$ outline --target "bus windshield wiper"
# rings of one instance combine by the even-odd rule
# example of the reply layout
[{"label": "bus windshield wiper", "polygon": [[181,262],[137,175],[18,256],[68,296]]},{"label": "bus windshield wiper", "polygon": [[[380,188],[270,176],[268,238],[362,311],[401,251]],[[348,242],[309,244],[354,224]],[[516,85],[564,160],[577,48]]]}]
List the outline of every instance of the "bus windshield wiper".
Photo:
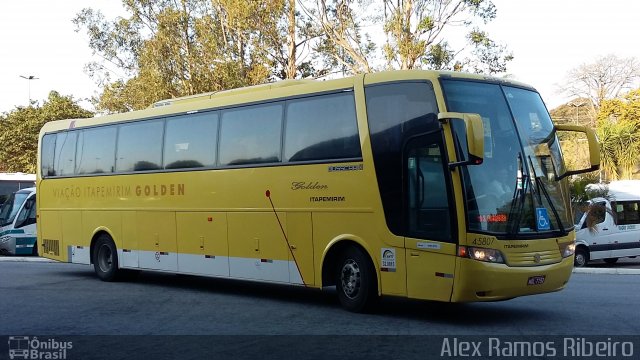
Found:
[{"label": "bus windshield wiper", "polygon": [[527,178],[527,174],[524,170],[524,162],[522,158],[522,153],[519,152],[517,156],[518,167],[518,171],[516,180],[516,184],[512,199],[508,222],[506,227],[509,234],[515,237],[519,232],[519,226],[523,209],[524,209],[525,197],[527,190],[528,179]]},{"label": "bus windshield wiper", "polygon": [[558,224],[559,230],[564,237],[567,233],[555,205],[554,205],[543,181],[538,177],[532,160],[529,154],[528,158],[536,185],[538,189],[537,194],[540,206],[544,207],[540,193],[544,196],[550,207]]}]

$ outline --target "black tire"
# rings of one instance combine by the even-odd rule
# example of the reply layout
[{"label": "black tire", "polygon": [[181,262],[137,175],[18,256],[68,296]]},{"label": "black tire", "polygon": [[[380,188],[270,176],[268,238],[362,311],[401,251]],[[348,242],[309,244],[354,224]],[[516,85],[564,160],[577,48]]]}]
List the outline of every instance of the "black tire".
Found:
[{"label": "black tire", "polygon": [[38,246],[37,241],[36,241],[33,246],[32,251],[32,256],[38,256]]},{"label": "black tire", "polygon": [[589,254],[587,250],[583,247],[578,247],[577,249],[576,247],[574,262],[574,267],[582,267],[586,266],[589,261]]},{"label": "black tire", "polygon": [[116,247],[110,236],[106,234],[101,234],[96,240],[92,254],[93,254],[92,262],[93,262],[95,273],[102,281],[116,281],[119,275],[117,251]]},{"label": "black tire", "polygon": [[354,247],[348,247],[339,257],[336,270],[336,287],[339,299],[341,304],[346,310],[354,312],[364,312],[371,309],[378,298],[377,289],[377,280],[375,270],[368,255],[358,248]]},{"label": "black tire", "polygon": [[602,260],[607,264],[613,264],[617,263],[618,259],[619,258],[606,258]]}]

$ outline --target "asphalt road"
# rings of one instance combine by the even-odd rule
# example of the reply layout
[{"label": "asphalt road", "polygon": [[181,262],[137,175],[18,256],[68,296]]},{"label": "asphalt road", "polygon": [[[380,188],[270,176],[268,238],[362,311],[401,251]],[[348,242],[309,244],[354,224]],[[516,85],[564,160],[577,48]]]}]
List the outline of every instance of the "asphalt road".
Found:
[{"label": "asphalt road", "polygon": [[[0,264],[0,358],[5,359],[16,346],[11,336],[29,336],[25,346],[33,346],[36,336],[40,344],[69,344],[69,350],[38,350],[34,358],[85,359],[274,359],[426,359],[459,358],[454,341],[476,341],[481,356],[514,358],[510,352],[504,357],[490,353],[489,341],[498,341],[507,346],[511,340],[546,345],[537,353],[518,353],[516,357],[522,359],[566,357],[566,341],[586,340],[625,343],[632,359],[640,353],[640,312],[636,311],[640,282],[640,275],[610,275],[594,273],[575,273],[566,289],[556,293],[520,298],[498,303],[448,304],[392,298],[383,299],[374,314],[352,314],[340,308],[334,293],[304,288],[169,274],[143,272],[135,282],[106,283],[98,280],[89,266],[39,261],[32,257],[28,263],[17,258],[2,258]],[[637,274],[640,270],[627,270]]]},{"label": "asphalt road", "polygon": [[239,281],[143,272],[136,281],[113,283],[99,281],[89,266],[60,263],[0,261],[0,334],[117,335],[196,335],[200,334],[237,335],[461,335],[640,335],[640,312],[637,304],[640,292],[640,275],[574,274],[566,289],[555,293],[519,298],[497,303],[446,304],[390,298],[384,299],[374,314],[352,314],[340,308],[334,293],[302,288]]}]

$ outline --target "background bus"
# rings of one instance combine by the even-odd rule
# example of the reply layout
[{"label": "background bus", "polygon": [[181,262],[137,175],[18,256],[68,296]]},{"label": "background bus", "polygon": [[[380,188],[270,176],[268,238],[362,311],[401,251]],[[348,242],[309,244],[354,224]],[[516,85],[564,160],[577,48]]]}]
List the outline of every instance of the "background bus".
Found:
[{"label": "background bus", "polygon": [[[123,271],[151,270],[303,285],[318,288],[335,285],[341,304],[349,310],[362,311],[380,295],[455,302],[500,300],[563,289],[573,269],[574,234],[566,175],[598,169],[599,159],[594,133],[578,126],[554,126],[539,95],[532,87],[503,79],[449,72],[417,71],[391,71],[328,81],[289,81],[163,101],[146,110],[88,119],[55,121],[45,124],[40,133],[37,188],[40,254],[54,260],[91,264],[102,280],[116,280]],[[587,134],[591,153],[590,169],[565,169],[556,131],[573,131]]]},{"label": "background bus", "polygon": [[5,203],[0,206],[0,254],[7,255],[37,255],[36,234],[36,187],[19,190],[9,196]]},{"label": "background bus", "polygon": [[8,196],[18,190],[26,188],[35,186],[36,174],[27,174],[19,172],[17,173],[0,173],[0,204],[4,203]]}]

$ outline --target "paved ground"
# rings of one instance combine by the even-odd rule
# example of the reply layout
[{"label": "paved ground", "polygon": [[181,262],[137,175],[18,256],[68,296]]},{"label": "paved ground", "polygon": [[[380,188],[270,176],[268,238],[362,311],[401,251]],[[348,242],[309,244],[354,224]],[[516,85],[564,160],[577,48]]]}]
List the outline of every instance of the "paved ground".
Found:
[{"label": "paved ground", "polygon": [[[6,358],[8,336],[28,335],[74,342],[67,359],[176,359],[217,359],[252,360],[265,358],[292,359],[364,359],[368,360],[409,359],[442,359],[443,341],[458,339],[487,342],[490,337],[503,341],[544,341],[556,344],[559,358],[563,355],[561,347],[564,341],[587,338],[596,341],[633,342],[640,352],[640,312],[635,311],[640,290],[640,277],[621,275],[621,270],[640,275],[640,262],[628,259],[615,266],[594,263],[593,267],[577,269],[564,291],[492,303],[453,304],[385,298],[373,314],[353,314],[341,309],[332,289],[326,292],[298,287],[148,272],[142,272],[136,281],[109,283],[98,281],[91,266],[53,262],[37,257],[0,257],[0,302],[4,307],[0,319],[0,359]],[[556,358],[547,353],[542,356],[517,356],[521,359]]]},{"label": "paved ground", "polygon": [[500,335],[640,335],[640,312],[636,311],[640,282],[638,276],[600,274],[574,274],[564,291],[490,303],[453,304],[384,297],[374,314],[352,314],[340,308],[334,289],[322,291],[300,287],[152,272],[142,272],[137,280],[120,282],[103,282],[97,279],[91,266],[54,262],[0,262],[0,304],[14,304],[8,312],[6,307],[0,316],[0,335],[41,334],[94,335],[351,335],[469,335],[473,336]]}]

